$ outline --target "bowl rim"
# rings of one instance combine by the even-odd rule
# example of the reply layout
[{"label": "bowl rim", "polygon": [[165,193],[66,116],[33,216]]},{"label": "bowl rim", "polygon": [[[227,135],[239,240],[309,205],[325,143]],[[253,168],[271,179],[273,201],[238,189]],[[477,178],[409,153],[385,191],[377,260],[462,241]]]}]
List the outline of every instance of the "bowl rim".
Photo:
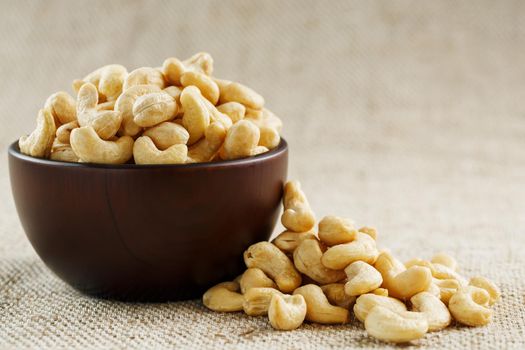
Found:
[{"label": "bowl rim", "polygon": [[8,154],[13,157],[28,162],[42,165],[60,167],[90,168],[121,169],[146,169],[169,168],[185,169],[204,168],[210,168],[248,165],[261,162],[278,157],[287,152],[288,148],[288,144],[285,139],[281,137],[281,141],[277,147],[267,152],[258,155],[245,158],[230,160],[223,160],[211,162],[206,162],[183,164],[111,164],[89,163],[81,163],[67,162],[47,159],[34,157],[21,153],[18,143],[18,140],[10,144],[8,148]]}]

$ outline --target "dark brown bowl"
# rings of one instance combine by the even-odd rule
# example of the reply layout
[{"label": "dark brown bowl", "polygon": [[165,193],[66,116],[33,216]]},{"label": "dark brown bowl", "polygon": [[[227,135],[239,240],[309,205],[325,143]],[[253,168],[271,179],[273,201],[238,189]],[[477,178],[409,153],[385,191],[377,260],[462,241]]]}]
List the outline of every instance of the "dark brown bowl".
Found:
[{"label": "dark brown bowl", "polygon": [[11,186],[17,210],[23,227],[34,249],[49,268],[68,284],[88,294],[117,299],[150,301],[198,298],[206,288],[220,281],[232,279],[244,269],[242,253],[249,245],[269,238],[278,217],[283,184],[287,177],[288,144],[283,139],[277,149],[248,159],[186,165],[110,165],[67,163],[34,158],[21,154],[15,141],[8,150]]}]

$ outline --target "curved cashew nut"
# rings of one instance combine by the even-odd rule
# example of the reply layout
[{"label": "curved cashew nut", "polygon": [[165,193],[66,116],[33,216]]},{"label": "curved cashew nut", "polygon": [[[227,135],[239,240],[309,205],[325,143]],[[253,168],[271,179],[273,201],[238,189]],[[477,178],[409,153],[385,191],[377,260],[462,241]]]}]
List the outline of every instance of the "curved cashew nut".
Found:
[{"label": "curved cashew nut", "polygon": [[134,70],[129,73],[126,77],[123,83],[122,89],[124,92],[130,88],[134,86],[141,85],[151,85],[156,86],[160,89],[163,89],[165,86],[165,81],[162,72],[158,69],[150,67],[142,67]]},{"label": "curved cashew nut", "polygon": [[115,101],[119,96],[122,92],[123,88],[123,84],[128,74],[127,70],[124,66],[116,64],[104,66],[100,74],[100,79],[98,83],[98,90],[101,95],[105,96],[107,101]]},{"label": "curved cashew nut", "polygon": [[447,266],[437,263],[433,263],[433,268],[432,273],[433,277],[437,278],[438,279],[454,279],[458,281],[462,286],[466,286],[468,284],[467,280],[454,270]]},{"label": "curved cashew nut", "polygon": [[332,246],[336,245],[350,242],[356,239],[357,231],[355,230],[353,221],[349,219],[335,216],[325,216],[318,224],[319,229],[318,234],[321,241],[328,246]]},{"label": "curved cashew nut", "polygon": [[188,155],[188,162],[207,162],[212,160],[216,155],[219,151],[225,139],[226,135],[226,131],[223,125],[217,122],[212,122],[206,129],[205,133],[205,137],[189,148]]},{"label": "curved cashew nut", "polygon": [[426,318],[419,313],[407,311],[397,312],[381,306],[375,306],[368,315],[365,320],[365,328],[369,335],[386,342],[400,343],[407,342],[421,338],[425,335],[428,330],[428,324]]},{"label": "curved cashew nut", "polygon": [[356,261],[346,267],[344,271],[346,274],[348,280],[345,285],[345,293],[351,296],[356,296],[370,292],[380,287],[383,281],[381,274],[372,266],[362,261]]},{"label": "curved cashew nut", "polygon": [[288,257],[275,246],[268,242],[259,242],[249,247],[244,253],[244,260],[247,267],[250,268],[254,267],[260,269],[275,281],[280,291],[287,293],[296,289],[301,283],[301,276]]},{"label": "curved cashew nut", "polygon": [[76,107],[76,102],[74,98],[66,92],[61,91],[56,93],[55,93],[48,98],[45,103],[45,108],[50,110],[55,119],[55,122],[57,125],[62,124],[66,124],[77,120]]},{"label": "curved cashew nut", "polygon": [[374,265],[374,266],[381,274],[383,278],[383,287],[389,290],[389,295],[402,299],[407,299],[420,292],[427,290],[432,282],[432,274],[429,268],[418,266],[413,266],[407,269],[405,268],[403,264],[396,259],[388,252],[382,252],[378,257]]},{"label": "curved cashew nut", "polygon": [[457,270],[457,261],[451,256],[443,252],[437,254],[432,257],[431,262],[443,265],[455,271]]},{"label": "curved cashew nut", "polygon": [[74,121],[64,124],[59,127],[56,132],[56,139],[61,143],[65,144],[69,144],[70,142],[70,134],[72,130],[79,127],[78,121],[74,120]]},{"label": "curved cashew nut", "polygon": [[470,279],[469,284],[470,286],[474,286],[486,290],[490,296],[489,305],[493,305],[500,298],[501,294],[501,292],[497,285],[496,285],[491,281],[483,277],[479,276]]},{"label": "curved cashew nut", "polygon": [[377,240],[377,230],[373,227],[366,226],[359,228],[359,230],[358,231],[369,235],[369,236],[375,240]]},{"label": "curved cashew nut", "polygon": [[222,148],[220,152],[220,157],[225,160],[236,159],[255,155],[259,153],[257,146],[260,134],[258,128],[252,123],[245,120],[241,120],[232,126],[228,131]]},{"label": "curved cashew nut", "polygon": [[235,282],[222,282],[212,287],[205,292],[202,300],[204,305],[211,310],[218,312],[230,312],[241,311],[243,308],[244,297],[239,292],[239,285]]},{"label": "curved cashew nut", "polygon": [[433,278],[432,284],[438,287],[440,292],[439,297],[442,302],[448,305],[450,298],[461,288],[461,284],[457,280],[453,279],[444,279],[442,280]]},{"label": "curved cashew nut", "polygon": [[321,286],[323,292],[331,304],[347,309],[355,303],[356,297],[354,296],[350,296],[345,293],[345,285],[342,283],[332,283]]},{"label": "curved cashew nut", "polygon": [[237,102],[242,104],[249,108],[256,109],[262,109],[264,105],[264,98],[260,95],[250,88],[239,83],[234,82],[226,83],[226,81],[222,81],[222,85],[215,80],[220,90],[220,103],[233,102]]},{"label": "curved cashew nut", "polygon": [[173,85],[181,85],[181,76],[188,71],[202,73],[207,75],[211,75],[213,71],[213,59],[210,54],[204,52],[200,52],[182,62],[176,58],[172,57],[165,60],[162,67],[162,71],[168,84]]},{"label": "curved cashew nut", "polygon": [[134,117],[133,121],[140,127],[152,127],[170,119],[174,118],[177,112],[177,105],[172,96],[163,91],[146,94],[141,96],[136,99],[133,105],[132,112]]},{"label": "curved cashew nut", "polygon": [[189,138],[189,134],[186,129],[182,126],[178,124],[171,122],[164,122],[159,124],[144,131],[142,135],[151,138],[154,143],[159,150],[164,150],[175,144],[186,144]]},{"label": "curved cashew nut", "polygon": [[293,256],[294,264],[297,270],[309,277],[316,282],[320,284],[325,284],[337,282],[343,280],[345,277],[345,273],[340,270],[333,270],[325,267],[321,262],[321,258],[323,254],[320,243],[315,239],[308,239],[303,241],[294,251]]},{"label": "curved cashew nut", "polygon": [[99,111],[96,109],[99,97],[97,89],[92,83],[85,83],[79,90],[77,98],[77,116],[79,127],[91,126],[101,138],[106,140],[114,136],[119,129],[122,121],[122,116],[120,112],[116,111]]},{"label": "curved cashew nut", "polygon": [[318,240],[314,233],[310,232],[302,232],[284,231],[276,237],[272,242],[275,245],[282,251],[285,253],[293,253],[298,246],[306,239],[313,239]]},{"label": "curved cashew nut", "polygon": [[46,157],[50,154],[56,130],[54,117],[48,109],[41,109],[38,114],[37,119],[37,125],[35,130],[28,136],[22,136],[19,140],[19,148],[22,153],[35,157]]},{"label": "curved cashew nut", "polygon": [[428,332],[437,331],[446,328],[451,322],[451,315],[446,305],[437,297],[427,292],[422,292],[413,296],[410,300],[412,306],[412,310],[422,313],[426,317],[428,324]]},{"label": "curved cashew nut", "polygon": [[307,284],[296,289],[293,293],[295,295],[302,295],[306,302],[307,306],[306,319],[313,322],[324,324],[343,324],[347,322],[349,313],[347,309],[337,306],[331,305],[320,287],[313,284]]},{"label": "curved cashew nut", "polygon": [[75,153],[72,148],[69,144],[64,144],[55,141],[53,144],[51,151],[50,158],[52,160],[67,162],[78,162],[79,160],[78,156]]},{"label": "curved cashew nut", "polygon": [[261,136],[260,138],[259,145],[272,149],[278,146],[280,142],[280,132],[282,128],[282,121],[273,113],[266,109],[262,109],[262,111],[258,111],[250,110],[249,109],[250,113],[246,112],[246,119],[251,121],[259,127]]},{"label": "curved cashew nut", "polygon": [[214,105],[218,103],[219,97],[219,88],[217,84],[206,74],[193,71],[184,72],[180,78],[181,85],[185,87],[192,85],[198,87],[204,97]]},{"label": "curved cashew nut", "polygon": [[180,96],[182,92],[181,88],[177,86],[169,86],[162,90],[163,91],[169,94],[175,101],[177,105],[177,108],[176,117],[183,116],[184,112],[182,105],[180,101]]},{"label": "curved cashew nut", "polygon": [[[315,224],[315,217],[313,212],[304,193],[301,189],[301,184],[297,181],[289,181],[284,185],[283,204],[284,210],[281,219],[282,224],[289,230],[296,232],[305,232],[311,230]],[[234,125],[244,122],[242,120]]]},{"label": "curved cashew nut", "polygon": [[269,278],[261,269],[257,268],[248,268],[241,276],[239,283],[240,285],[241,293],[244,294],[251,288],[272,288],[276,289],[277,287],[274,281]]},{"label": "curved cashew nut", "polygon": [[359,321],[364,322],[368,315],[371,310],[376,306],[380,306],[385,307],[397,312],[406,311],[407,309],[405,304],[399,300],[391,297],[368,293],[370,294],[364,294],[358,297],[353,308],[354,313],[356,317]]},{"label": "curved cashew nut", "polygon": [[135,136],[143,129],[134,122],[133,107],[135,102],[138,97],[148,94],[161,91],[160,87],[153,85],[135,85],[123,92],[118,98],[115,104],[115,111],[121,112],[122,116],[122,124],[118,134],[122,135]]},{"label": "curved cashew nut", "polygon": [[267,314],[272,297],[275,294],[280,295],[284,295],[278,290],[273,288],[261,287],[255,287],[247,290],[244,295],[243,309],[246,314],[250,316],[259,316]]},{"label": "curved cashew nut", "polygon": [[430,262],[426,260],[418,258],[413,258],[404,263],[404,266],[407,268],[411,268],[409,267],[416,266],[427,267],[432,272],[433,276],[435,272],[434,265]]},{"label": "curved cashew nut", "polygon": [[108,141],[101,139],[92,127],[87,126],[74,129],[71,131],[70,140],[71,146],[76,155],[84,162],[108,164],[122,164],[127,162],[133,156],[133,139],[128,136],[124,136],[115,141]]},{"label": "curved cashew nut", "polygon": [[218,122],[222,124],[225,128],[227,130],[234,124],[228,115],[221,112],[207,99],[203,97],[202,98],[202,99],[209,113],[211,122]]},{"label": "curved cashew nut", "polygon": [[189,133],[190,137],[188,143],[189,145],[193,144],[199,140],[204,136],[206,129],[210,123],[210,115],[203,98],[198,88],[194,86],[185,87],[181,94],[180,99],[184,112],[182,120],[183,125]]},{"label": "curved cashew nut", "polygon": [[240,120],[244,119],[246,112],[246,107],[243,105],[237,102],[227,102],[216,107],[218,111],[222,113],[227,115],[231,120],[234,124]]},{"label": "curved cashew nut", "polygon": [[305,318],[307,310],[307,306],[304,297],[301,295],[285,295],[273,294],[268,311],[269,322],[274,329],[283,330],[293,330],[298,328],[303,322]]},{"label": "curved cashew nut", "polygon": [[371,264],[375,261],[378,255],[378,251],[376,246],[376,242],[368,235],[360,232],[357,232],[355,240],[349,243],[339,244],[331,247],[323,254],[322,261],[324,266],[334,269],[342,269],[354,262],[359,260]]},{"label": "curved cashew nut", "polygon": [[160,150],[156,147],[154,142],[148,136],[142,136],[136,139],[133,148],[133,155],[136,164],[180,164],[185,163],[187,156],[187,146],[184,144],[175,144],[164,150]]},{"label": "curved cashew nut", "polygon": [[459,289],[450,299],[448,306],[451,313],[454,319],[463,324],[470,326],[481,326],[489,323],[493,313],[493,311],[487,307],[490,296],[488,292],[484,289],[472,286]]}]

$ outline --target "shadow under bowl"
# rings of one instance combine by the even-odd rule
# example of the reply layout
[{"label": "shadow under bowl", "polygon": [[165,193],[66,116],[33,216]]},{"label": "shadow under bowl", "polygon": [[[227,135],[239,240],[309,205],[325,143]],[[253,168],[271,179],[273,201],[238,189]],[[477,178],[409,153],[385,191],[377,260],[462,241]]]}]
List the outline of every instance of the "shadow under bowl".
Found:
[{"label": "shadow under bowl", "polygon": [[283,186],[287,176],[288,151],[287,142],[283,139],[277,148],[267,153],[245,159],[184,165],[109,165],[59,162],[31,157],[20,153],[17,142],[10,146],[8,152],[11,187],[19,217],[26,234],[38,255],[55,274],[70,285],[87,294],[113,299],[146,301],[179,300],[201,297],[203,291],[217,282],[233,279],[244,270],[243,251],[253,243],[269,239],[279,214]]}]

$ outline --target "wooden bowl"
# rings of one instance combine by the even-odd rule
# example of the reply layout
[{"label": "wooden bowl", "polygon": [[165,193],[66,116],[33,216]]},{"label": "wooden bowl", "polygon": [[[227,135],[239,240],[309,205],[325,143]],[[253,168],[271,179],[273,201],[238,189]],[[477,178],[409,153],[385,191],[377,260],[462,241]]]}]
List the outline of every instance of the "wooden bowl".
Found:
[{"label": "wooden bowl", "polygon": [[245,159],[184,165],[109,165],[60,162],[30,157],[20,153],[17,142],[13,143],[8,150],[11,186],[18,214],[26,234],[37,253],[48,267],[63,280],[78,290],[93,295],[115,299],[151,301],[199,298],[205,289],[218,282],[233,279],[245,269],[242,253],[250,244],[269,239],[279,214],[283,183],[287,175],[288,149],[286,141],[282,140],[279,147],[267,153]]}]

